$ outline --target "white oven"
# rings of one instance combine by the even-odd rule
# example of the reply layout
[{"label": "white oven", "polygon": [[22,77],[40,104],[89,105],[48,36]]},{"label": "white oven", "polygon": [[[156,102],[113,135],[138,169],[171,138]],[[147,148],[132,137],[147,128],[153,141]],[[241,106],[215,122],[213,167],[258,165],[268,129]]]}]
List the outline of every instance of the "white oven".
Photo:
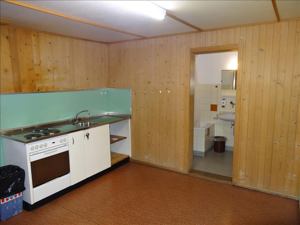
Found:
[{"label": "white oven", "polygon": [[33,203],[34,203],[69,186],[70,186],[70,173],[69,152],[69,148],[66,136],[60,136],[35,142],[28,144],[27,149],[29,156],[31,175],[32,184],[33,190]]},{"label": "white oven", "polygon": [[27,144],[16,142],[11,140],[7,140],[5,149],[9,149],[6,153],[6,162],[9,164],[14,164],[22,167],[25,171],[25,187],[26,189],[23,194],[24,201],[30,204],[33,204],[49,196],[70,186],[70,174],[69,151],[68,139],[66,135],[62,135],[60,136],[54,137],[32,142]]}]

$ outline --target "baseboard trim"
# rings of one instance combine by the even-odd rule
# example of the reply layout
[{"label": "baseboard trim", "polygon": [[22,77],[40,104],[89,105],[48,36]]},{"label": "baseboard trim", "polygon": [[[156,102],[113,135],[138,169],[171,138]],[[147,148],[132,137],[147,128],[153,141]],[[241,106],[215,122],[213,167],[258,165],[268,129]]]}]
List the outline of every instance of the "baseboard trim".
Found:
[{"label": "baseboard trim", "polygon": [[[284,198],[286,198],[294,200],[298,201],[297,200],[299,199],[295,196],[284,194],[277,192],[264,189],[258,188],[257,188],[250,186],[236,183],[233,179],[233,185],[237,187],[244,188],[251,190],[260,192],[273,195],[276,196]],[[299,206],[300,208],[300,205]]]},{"label": "baseboard trim", "polygon": [[153,163],[143,161],[130,158],[130,160],[131,162],[147,166],[160,169],[166,170],[172,172],[183,174],[187,174],[186,172],[179,170],[173,169],[171,168],[158,165],[157,165]]},{"label": "baseboard trim", "polygon": [[138,160],[130,158],[130,160],[131,162],[143,165],[148,166],[155,168],[161,169],[172,172],[184,175],[196,177],[216,182],[229,184],[237,187],[244,188],[250,190],[259,192],[273,195],[298,201],[299,199],[299,212],[300,210],[300,199],[297,197],[289,195],[282,194],[277,192],[274,192],[264,189],[255,188],[250,186],[237,184],[234,180],[233,177],[231,181],[225,180],[220,179],[209,176],[202,175],[198,173],[193,173],[193,170],[192,170],[188,172],[178,170],[162,166],[151,163]]},{"label": "baseboard trim", "polygon": [[182,175],[193,177],[194,177],[207,180],[213,182],[223,183],[225,184],[232,185],[232,181],[225,180],[223,179],[219,179],[212,177],[201,175],[201,174],[196,172],[194,173],[191,171],[187,172],[176,170],[169,168],[161,166],[156,165],[152,163],[142,161],[133,159],[131,157],[130,162],[140,164],[146,166],[153,167],[151,168],[161,169],[170,172],[176,173]]}]

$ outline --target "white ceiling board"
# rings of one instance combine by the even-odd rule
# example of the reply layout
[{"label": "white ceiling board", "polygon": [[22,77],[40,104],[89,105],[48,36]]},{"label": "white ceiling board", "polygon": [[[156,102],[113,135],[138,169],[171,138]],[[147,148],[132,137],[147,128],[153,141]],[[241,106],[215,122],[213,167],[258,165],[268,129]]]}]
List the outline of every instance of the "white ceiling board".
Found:
[{"label": "white ceiling board", "polygon": [[286,1],[281,0],[279,1],[277,1],[277,6],[279,13],[281,19],[287,19],[296,18],[300,18],[300,0],[294,0],[290,1],[284,0]]},{"label": "white ceiling board", "polygon": [[111,42],[136,39],[136,37],[125,34],[104,29],[89,25],[76,22],[59,17],[43,13],[33,10],[0,1],[0,16],[4,21],[8,21],[21,26],[28,27],[39,30],[54,33],[86,39],[91,40],[105,42]]},{"label": "white ceiling board", "polygon": [[[273,9],[271,0],[265,1],[246,1],[241,1],[172,1],[173,4],[170,8],[170,12],[176,16],[202,29],[211,29],[227,27],[239,25],[251,24],[263,22],[276,21],[276,17]],[[159,1],[156,3],[160,5]]]},{"label": "white ceiling board", "polygon": [[22,1],[30,4],[59,12],[66,15],[69,15],[87,19],[94,22],[104,24],[117,29],[149,37],[163,35],[186,32],[195,31],[194,29],[179,22],[171,18],[167,17],[162,21],[156,20],[140,14],[129,12],[117,6],[114,1],[76,1],[64,0],[56,1],[54,0],[50,1],[40,0],[38,1]]}]

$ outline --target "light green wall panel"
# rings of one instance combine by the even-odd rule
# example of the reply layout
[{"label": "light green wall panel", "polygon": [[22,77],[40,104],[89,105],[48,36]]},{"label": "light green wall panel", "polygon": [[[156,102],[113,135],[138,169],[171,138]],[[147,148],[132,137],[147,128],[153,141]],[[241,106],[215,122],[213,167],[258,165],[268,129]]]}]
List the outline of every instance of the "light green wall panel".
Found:
[{"label": "light green wall panel", "polygon": [[[131,114],[131,91],[128,89],[118,89],[104,88],[106,89],[101,89],[78,91],[39,93],[9,94],[4,94],[0,95],[0,130],[6,129],[29,126],[36,124],[52,122],[53,121],[64,120],[73,118],[77,112],[87,109],[90,111],[91,115],[95,115],[110,112],[125,114]],[[1,158],[0,163],[3,164],[2,143],[0,138],[0,154]]]},{"label": "light green wall panel", "polygon": [[118,91],[112,91],[112,89],[109,89],[107,96],[107,104],[105,108],[106,111],[109,112],[115,112],[125,114],[131,114],[132,109],[131,106],[131,94],[130,90],[126,89],[118,89]]}]

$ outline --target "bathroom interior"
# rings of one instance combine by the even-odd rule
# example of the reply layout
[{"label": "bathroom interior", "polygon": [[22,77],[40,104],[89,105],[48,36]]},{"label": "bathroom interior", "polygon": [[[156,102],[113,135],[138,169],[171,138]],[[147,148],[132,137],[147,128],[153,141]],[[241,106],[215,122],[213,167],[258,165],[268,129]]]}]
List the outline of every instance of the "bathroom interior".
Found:
[{"label": "bathroom interior", "polygon": [[192,171],[200,173],[204,175],[212,176],[231,181],[232,175],[232,165],[234,149],[234,131],[235,119],[236,97],[236,89],[238,82],[237,65],[238,67],[238,51],[229,51],[227,52],[222,52],[199,54],[195,56],[194,98],[194,135]]}]

